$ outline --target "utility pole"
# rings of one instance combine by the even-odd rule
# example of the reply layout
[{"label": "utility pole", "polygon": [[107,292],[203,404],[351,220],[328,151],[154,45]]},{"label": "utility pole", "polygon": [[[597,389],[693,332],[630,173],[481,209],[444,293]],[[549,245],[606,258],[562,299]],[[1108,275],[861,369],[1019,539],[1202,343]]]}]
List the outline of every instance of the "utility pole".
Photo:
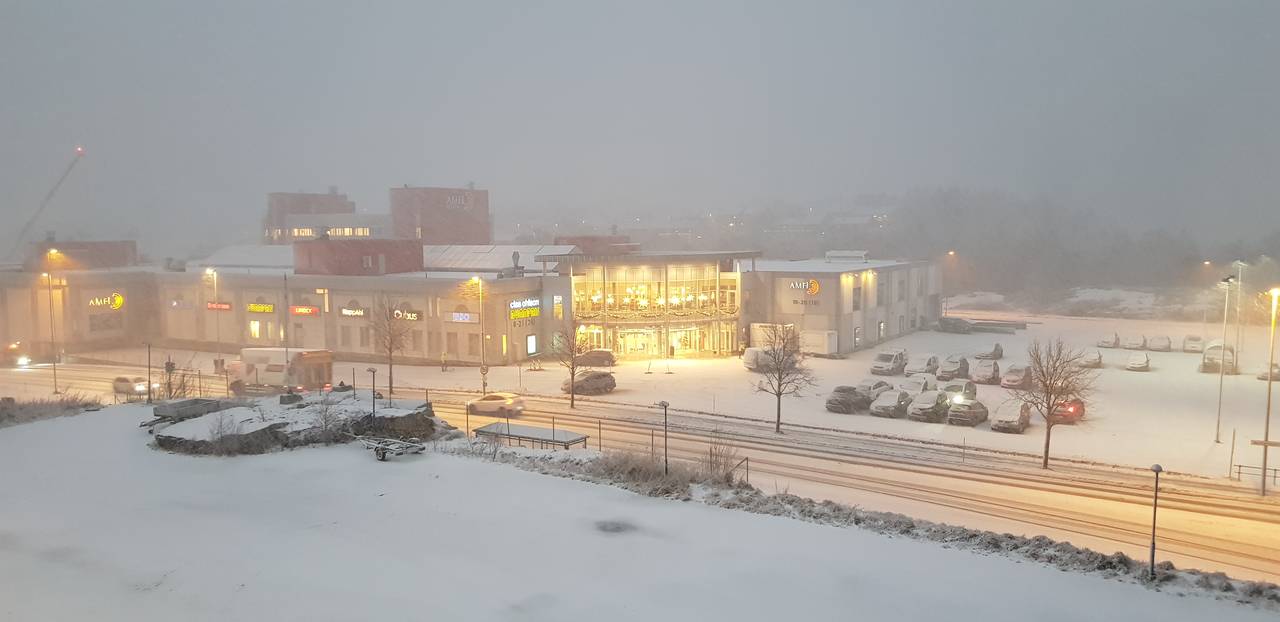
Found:
[{"label": "utility pole", "polygon": [[663,424],[664,428],[664,475],[669,474],[669,459],[668,450],[669,446],[668,441],[668,410],[669,404],[666,400],[658,402],[658,405],[662,407],[664,415],[664,420]]},{"label": "utility pole", "polygon": [[[1224,289],[1223,332],[1219,360],[1219,378],[1217,416],[1215,430],[1215,443],[1220,443],[1221,418],[1223,394],[1223,385],[1226,363],[1227,320],[1229,307],[1231,284],[1235,277],[1229,275],[1220,282]],[[1233,367],[1236,363],[1236,355],[1233,354],[1232,361]]]},{"label": "utility pole", "polygon": [[1156,520],[1158,505],[1159,479],[1160,475],[1163,470],[1160,464],[1155,464],[1150,468],[1155,474],[1155,480],[1153,496],[1153,513],[1150,552],[1150,572],[1149,577],[1153,582],[1156,577],[1155,561],[1156,543]]},{"label": "utility pole", "polygon": [[1236,261],[1235,264],[1238,270],[1237,279],[1236,318],[1236,329],[1234,359],[1238,366],[1242,350],[1241,331],[1242,327],[1241,322],[1241,312],[1244,282],[1243,277],[1247,264],[1242,261]]},{"label": "utility pole", "polygon": [[[47,282],[47,286],[49,313],[49,323],[50,345],[52,352],[52,369],[53,391],[54,396],[61,393],[58,387],[57,375],[58,349],[55,336],[55,330],[54,326],[55,320],[53,293],[53,276],[52,271],[44,274]],[[51,255],[56,254],[56,249],[50,249],[49,254]]]}]

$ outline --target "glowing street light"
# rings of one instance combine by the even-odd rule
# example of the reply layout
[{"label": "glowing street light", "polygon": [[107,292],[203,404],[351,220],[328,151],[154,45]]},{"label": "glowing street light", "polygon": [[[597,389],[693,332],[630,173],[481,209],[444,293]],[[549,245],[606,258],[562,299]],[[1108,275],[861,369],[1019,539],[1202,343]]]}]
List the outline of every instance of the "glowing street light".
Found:
[{"label": "glowing street light", "polygon": [[484,320],[483,282],[479,275],[471,277],[470,282],[474,283],[478,288],[479,302],[479,321],[481,337],[481,360],[482,394],[487,395],[487,378],[488,368],[486,362],[486,355],[487,345]]},{"label": "glowing street light", "polygon": [[1203,263],[1203,265],[1208,266],[1212,265],[1212,262],[1209,260],[1204,260]]},{"label": "glowing street light", "polygon": [[1261,471],[1261,495],[1266,496],[1266,479],[1269,444],[1269,429],[1272,399],[1272,385],[1274,365],[1275,336],[1277,305],[1280,300],[1280,287],[1273,287],[1269,292],[1271,299],[1271,316],[1269,336],[1269,358],[1267,372],[1267,399],[1266,414],[1264,422],[1263,453]]},{"label": "glowing street light", "polygon": [[947,254],[950,256],[954,256],[956,255],[956,251],[954,250],[949,250]]},{"label": "glowing street light", "polygon": [[[1230,297],[1231,285],[1237,280],[1234,276],[1228,275],[1219,282],[1224,291],[1223,331],[1219,359],[1219,378],[1217,414],[1215,433],[1215,443],[1221,443],[1220,439],[1223,384],[1226,362],[1227,321]],[[1232,365],[1236,365],[1238,349],[1233,352]]]},{"label": "glowing street light", "polygon": [[[50,345],[52,352],[52,368],[53,394],[59,394],[57,378],[57,371],[58,349],[56,344],[54,324],[53,281],[52,273],[46,272],[41,275],[46,280],[48,296]],[[49,249],[51,255],[57,253],[56,249]]]}]

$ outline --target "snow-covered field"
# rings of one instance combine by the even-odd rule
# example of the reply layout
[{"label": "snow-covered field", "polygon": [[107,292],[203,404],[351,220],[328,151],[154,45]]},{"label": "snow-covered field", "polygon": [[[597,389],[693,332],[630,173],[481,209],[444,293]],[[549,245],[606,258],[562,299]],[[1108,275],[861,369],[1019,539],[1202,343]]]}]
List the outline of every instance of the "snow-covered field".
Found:
[{"label": "snow-covered field", "polygon": [[[1235,463],[1260,464],[1260,451],[1248,442],[1262,437],[1267,385],[1253,376],[1266,365],[1266,329],[1248,326],[1245,331],[1241,374],[1225,378],[1220,444],[1215,442],[1218,377],[1196,372],[1199,354],[1149,352],[1153,369],[1145,374],[1122,369],[1131,352],[1104,349],[1097,394],[1089,404],[1086,422],[1054,429],[1053,455],[1144,467],[1157,462],[1169,470],[1225,477],[1232,458],[1231,436],[1236,432]],[[619,386],[614,393],[590,399],[647,405],[666,399],[674,409],[773,420],[773,397],[752,391],[758,376],[746,371],[737,358],[622,363],[614,369]],[[836,385],[851,384],[866,376],[875,350],[866,350],[842,360],[809,359],[820,380],[816,389],[801,397],[784,399],[783,422],[885,434],[972,446],[1037,453],[1043,444],[1043,428],[1038,420],[1024,435],[995,434],[984,424],[972,428],[830,413],[824,409],[825,398]],[[1005,347],[1002,369],[1026,359],[1025,350],[1031,339],[1063,338],[1069,345],[1091,349],[1102,334],[1169,336],[1177,350],[1185,334],[1219,335],[1220,326],[1148,320],[1016,316],[1029,320],[1029,328],[1014,335],[971,334],[961,335],[922,331],[889,342],[886,346],[907,348],[911,353],[968,354],[997,340]],[[565,370],[549,361],[543,371],[494,366],[489,373],[489,388],[559,397]],[[480,391],[479,369],[396,366],[396,386]],[[979,385],[979,399],[993,409],[1007,404],[1008,392],[996,386]],[[368,383],[367,363],[335,364],[335,378],[350,379],[355,368],[357,383]],[[128,351],[101,354],[116,361],[134,355]],[[204,354],[182,353],[199,365]],[[385,366],[377,366],[380,382],[385,376]]]},{"label": "snow-covered field", "polygon": [[142,406],[119,406],[80,416],[0,429],[0,620],[308,620],[744,620],[826,619],[963,620],[1264,620],[1275,615],[1224,602],[1151,591],[1139,586],[864,532],[634,495],[620,489],[521,471],[505,465],[431,453],[380,463],[355,445],[312,448],[239,458],[196,458],[151,450],[136,423],[148,415]]}]

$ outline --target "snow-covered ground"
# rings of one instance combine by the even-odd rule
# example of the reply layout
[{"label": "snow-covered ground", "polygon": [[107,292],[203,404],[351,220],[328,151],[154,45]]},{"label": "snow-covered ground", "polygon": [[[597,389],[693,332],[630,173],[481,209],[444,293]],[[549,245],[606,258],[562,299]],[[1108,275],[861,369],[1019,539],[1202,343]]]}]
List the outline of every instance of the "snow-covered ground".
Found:
[{"label": "snow-covered ground", "polygon": [[[1199,354],[1150,352],[1152,371],[1144,373],[1123,370],[1130,351],[1101,349],[1104,365],[1085,423],[1054,429],[1053,455],[1144,467],[1157,462],[1169,470],[1225,477],[1232,459],[1232,436],[1235,431],[1235,463],[1260,464],[1260,450],[1248,442],[1262,437],[1267,385],[1254,377],[1266,364],[1266,329],[1261,327],[1245,328],[1241,375],[1225,377],[1220,443],[1215,443],[1218,376],[1196,372]],[[622,363],[614,369],[619,386],[614,393],[590,399],[647,405],[666,399],[674,409],[770,420],[775,416],[772,397],[752,390],[759,377],[744,369],[737,358]],[[866,376],[875,350],[866,350],[842,360],[809,359],[819,378],[818,386],[801,397],[784,399],[783,423],[811,425],[1038,454],[1043,444],[1043,429],[1039,420],[1023,435],[996,434],[985,424],[972,428],[830,413],[824,409],[825,398],[836,385],[851,384]],[[887,346],[908,348],[911,353],[969,354],[998,340],[1005,348],[1001,369],[1026,360],[1025,350],[1031,339],[1063,338],[1069,345],[1091,349],[1102,334],[1169,336],[1177,351],[1185,334],[1218,335],[1222,325],[1148,320],[1024,316],[987,312],[986,316],[1024,317],[1031,323],[1015,335],[972,334],[960,335],[921,331],[892,341]],[[513,367],[492,367],[489,376],[489,389],[559,397],[565,370],[549,361],[541,372]],[[395,367],[397,387],[479,391],[481,378],[477,368]],[[334,377],[350,382],[354,369],[357,385],[368,386],[367,363],[336,363]],[[997,386],[979,385],[979,399],[992,408],[1007,407],[1008,392]],[[207,354],[182,352],[174,356],[211,368]],[[97,353],[112,360],[128,360],[136,351]],[[379,382],[386,378],[385,366],[377,365]]]},{"label": "snow-covered ground", "polygon": [[379,463],[356,445],[322,447],[237,458],[199,458],[152,451],[135,423],[149,413],[143,406],[120,406],[76,417],[43,421],[0,430],[0,610],[0,620],[307,620],[429,619],[438,620],[731,620],[830,619],[975,620],[1265,620],[1275,614],[1199,597],[1182,598],[1121,582],[866,532],[633,495],[620,489],[526,472],[504,465],[431,453]]},{"label": "snow-covered ground", "polygon": [[989,292],[974,292],[949,296],[945,307],[956,313],[998,310],[1080,317],[1118,317],[1137,318],[1194,319],[1221,308],[1222,298],[1220,293],[1212,289],[1191,287],[1187,288],[1135,289],[1113,288],[1076,288],[1049,294],[1010,296]]}]

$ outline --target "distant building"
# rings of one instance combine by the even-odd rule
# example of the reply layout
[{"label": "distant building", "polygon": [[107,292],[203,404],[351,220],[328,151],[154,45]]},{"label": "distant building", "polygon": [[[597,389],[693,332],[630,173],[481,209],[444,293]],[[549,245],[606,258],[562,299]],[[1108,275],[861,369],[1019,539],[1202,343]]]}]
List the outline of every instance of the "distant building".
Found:
[{"label": "distant building", "polygon": [[327,237],[331,239],[385,239],[391,237],[391,220],[389,214],[350,213],[352,214],[290,214],[286,216],[283,238],[271,243],[284,244]]},{"label": "distant building", "polygon": [[478,244],[492,244],[492,223],[489,207],[488,191],[465,188],[405,187],[390,189],[390,204],[393,233],[396,237],[416,239],[425,245]]},{"label": "distant building", "polygon": [[355,214],[355,204],[344,194],[339,194],[336,187],[330,187],[329,193],[269,193],[267,211],[263,221],[263,241],[267,244],[289,244],[293,236],[289,235],[289,216],[316,215]]},{"label": "distant building", "polygon": [[415,240],[359,240],[318,239],[293,243],[295,274],[363,276],[418,272],[423,272],[423,247]]}]

